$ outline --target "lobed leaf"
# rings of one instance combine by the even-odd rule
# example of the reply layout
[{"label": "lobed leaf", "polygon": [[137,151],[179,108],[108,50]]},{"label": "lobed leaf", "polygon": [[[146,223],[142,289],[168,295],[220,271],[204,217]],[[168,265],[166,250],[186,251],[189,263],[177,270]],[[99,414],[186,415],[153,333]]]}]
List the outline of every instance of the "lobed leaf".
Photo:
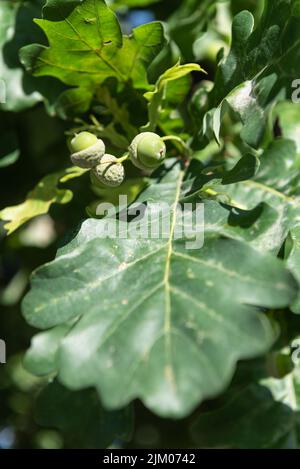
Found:
[{"label": "lobed leaf", "polygon": [[75,87],[74,91],[67,91],[68,102],[76,102],[76,98],[80,93],[82,111],[89,109],[92,98],[99,86],[112,77],[116,78],[121,85],[129,84],[138,89],[148,89],[149,85],[147,79],[147,67],[163,46],[164,40],[163,28],[160,22],[153,22],[135,28],[130,36],[123,36],[116,16],[107,6],[104,0],[86,0],[79,2],[73,2],[63,3],[59,0],[50,0],[44,8],[44,19],[35,21],[45,33],[49,42],[49,47],[35,44],[24,47],[21,51],[21,59],[26,69],[36,76],[51,76],[57,78],[67,85]]},{"label": "lobed leaf", "polygon": [[[212,397],[223,391],[231,379],[237,360],[262,355],[271,345],[275,336],[270,323],[258,307],[276,308],[285,307],[294,300],[297,288],[295,282],[279,260],[268,254],[257,251],[244,242],[232,239],[235,235],[220,224],[217,203],[207,204],[205,208],[205,242],[202,248],[187,251],[185,241],[194,240],[195,234],[191,229],[179,240],[174,236],[182,223],[177,210],[179,202],[191,188],[192,181],[186,178],[180,164],[175,164],[165,174],[161,174],[138,198],[138,203],[146,201],[151,205],[162,200],[172,206],[170,224],[159,239],[136,239],[134,222],[119,222],[122,234],[118,239],[105,238],[105,231],[115,222],[111,219],[88,220],[83,223],[76,237],[58,253],[56,260],[39,269],[32,278],[32,287],[23,304],[25,318],[31,325],[43,329],[69,327],[62,338],[58,337],[57,347],[52,366],[56,368],[60,381],[72,390],[93,386],[97,388],[105,407],[109,409],[119,408],[136,398],[141,398],[150,409],[162,416],[181,417],[186,415],[205,398]],[[41,371],[38,357],[32,348],[30,362]],[[150,224],[153,230],[162,219],[158,212]],[[200,221],[196,227],[201,230]]]}]

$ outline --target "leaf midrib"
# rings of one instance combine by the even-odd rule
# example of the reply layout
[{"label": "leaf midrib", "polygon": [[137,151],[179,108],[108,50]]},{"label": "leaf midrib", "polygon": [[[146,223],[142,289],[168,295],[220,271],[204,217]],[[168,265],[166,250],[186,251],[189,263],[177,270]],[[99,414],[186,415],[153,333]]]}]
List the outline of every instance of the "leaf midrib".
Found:
[{"label": "leaf midrib", "polygon": [[176,224],[177,216],[177,207],[179,200],[181,191],[181,187],[184,175],[185,174],[182,169],[179,174],[176,189],[175,198],[173,206],[173,213],[170,231],[170,235],[167,247],[166,263],[163,282],[165,289],[165,311],[164,330],[165,344],[166,360],[165,371],[166,377],[171,383],[175,391],[176,390],[175,379],[172,364],[171,341],[171,296],[170,275],[170,271],[171,259],[173,251],[173,238]]},{"label": "leaf midrib", "polygon": [[[102,339],[97,349],[98,352],[111,337],[125,320],[131,315],[133,311],[162,287],[164,288],[165,294],[165,309],[164,328],[158,335],[155,340],[145,352],[136,365],[134,369],[138,368],[140,363],[143,359],[143,357],[149,354],[155,343],[162,337],[164,337],[165,343],[166,359],[165,372],[168,372],[166,377],[170,382],[176,392],[175,376],[172,368],[171,333],[172,329],[171,320],[171,296],[170,273],[171,260],[173,252],[173,238],[176,225],[177,215],[177,206],[180,198],[182,182],[184,177],[185,172],[182,170],[179,174],[176,186],[175,196],[172,211],[173,211],[170,230],[170,234],[168,242],[159,248],[159,250],[153,251],[146,256],[148,257],[166,248],[167,248],[163,281],[155,286],[151,291],[136,304],[134,305],[113,323]],[[135,264],[145,258],[144,256],[130,265]]]}]

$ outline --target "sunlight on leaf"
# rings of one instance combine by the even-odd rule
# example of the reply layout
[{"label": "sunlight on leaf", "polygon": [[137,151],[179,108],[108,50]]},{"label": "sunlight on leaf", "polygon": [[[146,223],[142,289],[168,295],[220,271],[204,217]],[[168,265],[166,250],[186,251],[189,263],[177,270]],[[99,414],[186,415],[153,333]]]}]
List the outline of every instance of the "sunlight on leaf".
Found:
[{"label": "sunlight on leaf", "polygon": [[5,208],[0,211],[0,219],[5,221],[4,227],[7,231],[8,235],[12,233],[29,220],[37,216],[47,213],[52,204],[68,204],[72,199],[73,195],[71,191],[67,189],[60,189],[57,187],[60,182],[66,182],[74,178],[81,176],[85,171],[78,168],[67,168],[69,169],[45,176],[27,196],[25,201],[21,204]]}]

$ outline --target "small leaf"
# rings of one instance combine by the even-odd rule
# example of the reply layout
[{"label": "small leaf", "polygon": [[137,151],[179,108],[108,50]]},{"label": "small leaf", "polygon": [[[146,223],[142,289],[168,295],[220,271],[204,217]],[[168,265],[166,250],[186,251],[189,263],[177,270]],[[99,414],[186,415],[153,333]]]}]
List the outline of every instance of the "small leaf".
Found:
[{"label": "small leaf", "polygon": [[8,235],[12,233],[29,220],[37,216],[47,213],[51,205],[55,203],[62,204],[66,204],[70,202],[73,196],[71,191],[67,189],[58,189],[57,186],[59,182],[65,182],[71,179],[82,175],[84,171],[83,171],[78,168],[69,168],[69,169],[45,176],[30,193],[29,192],[24,202],[15,206],[5,208],[0,211],[0,219],[6,221],[4,227],[7,231]]},{"label": "small leaf", "polygon": [[[260,100],[262,101],[261,95],[261,91],[257,85],[252,81],[244,82],[229,93],[214,112],[212,119],[214,123],[211,127],[217,142],[220,143],[220,138],[221,120],[228,108],[232,110],[243,125],[243,127],[240,135],[246,144],[254,148],[258,148],[262,140],[267,122],[267,115],[265,102],[260,102],[258,98],[260,95]],[[273,81],[274,83],[273,77],[267,81]],[[260,85],[265,84],[262,81]],[[203,133],[207,133],[206,129]]]},{"label": "small leaf", "polygon": [[143,127],[143,130],[154,131],[156,127],[161,110],[162,105],[167,93],[167,87],[170,82],[182,79],[184,77],[194,71],[203,72],[205,73],[203,69],[197,64],[186,64],[181,66],[179,62],[167,70],[161,75],[156,83],[154,90],[149,92],[145,93],[145,97],[149,102],[148,106],[149,122],[146,126]]}]

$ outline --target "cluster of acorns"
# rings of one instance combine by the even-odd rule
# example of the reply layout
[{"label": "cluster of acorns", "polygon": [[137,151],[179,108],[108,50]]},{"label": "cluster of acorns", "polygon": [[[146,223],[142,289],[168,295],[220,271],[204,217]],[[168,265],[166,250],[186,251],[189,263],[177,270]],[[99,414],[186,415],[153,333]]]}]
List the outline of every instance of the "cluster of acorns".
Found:
[{"label": "cluster of acorns", "polygon": [[[83,168],[91,169],[91,177],[104,186],[115,187],[119,186],[123,181],[125,177],[125,171],[122,163],[125,158],[118,158],[113,155],[105,154],[105,145],[103,141],[90,132],[81,132],[72,139],[70,144],[72,153],[71,160],[74,165]],[[135,166],[140,169],[148,172],[157,168],[162,162],[166,155],[166,147],[164,142],[160,136],[152,132],[144,132],[137,135],[133,140],[128,149],[128,155]]]}]

